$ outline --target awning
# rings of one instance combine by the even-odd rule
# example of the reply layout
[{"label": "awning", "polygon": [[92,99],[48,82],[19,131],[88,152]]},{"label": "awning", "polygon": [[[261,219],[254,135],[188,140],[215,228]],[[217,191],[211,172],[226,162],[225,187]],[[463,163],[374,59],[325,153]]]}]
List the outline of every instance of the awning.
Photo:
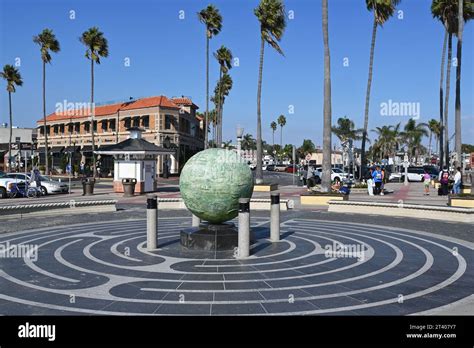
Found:
[{"label": "awning", "polygon": [[67,146],[66,148],[65,146],[64,152],[78,152],[80,150],[80,146]]},{"label": "awning", "polygon": [[82,147],[80,151],[83,153],[86,152],[92,152],[92,145],[86,145]]},{"label": "awning", "polygon": [[49,152],[54,153],[59,153],[63,152],[64,146],[54,146],[50,148]]}]

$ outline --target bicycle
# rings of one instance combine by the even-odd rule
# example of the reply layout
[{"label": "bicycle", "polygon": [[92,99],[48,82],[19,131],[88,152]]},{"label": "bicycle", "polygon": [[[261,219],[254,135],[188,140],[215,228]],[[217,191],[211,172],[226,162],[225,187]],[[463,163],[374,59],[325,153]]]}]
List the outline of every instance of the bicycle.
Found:
[{"label": "bicycle", "polygon": [[22,182],[20,183],[13,183],[8,194],[10,198],[22,197],[35,198],[40,197],[42,194],[42,190],[32,186],[27,182]]}]

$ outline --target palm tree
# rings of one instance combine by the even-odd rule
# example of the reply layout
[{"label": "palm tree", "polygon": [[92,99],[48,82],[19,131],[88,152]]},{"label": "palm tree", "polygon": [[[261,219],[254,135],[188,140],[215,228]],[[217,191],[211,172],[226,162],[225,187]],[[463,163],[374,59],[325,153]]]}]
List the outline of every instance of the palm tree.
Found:
[{"label": "palm tree", "polygon": [[274,136],[275,132],[277,128],[277,123],[274,121],[272,121],[270,125],[270,127],[272,130],[272,136],[273,146],[275,145]]},{"label": "palm tree", "polygon": [[382,159],[388,155],[392,155],[395,150],[397,150],[399,141],[399,133],[400,123],[396,124],[398,125],[393,126],[391,125],[387,126],[385,125],[381,127],[377,127],[372,131],[376,133],[378,138],[376,142],[377,143],[377,147],[380,153]]},{"label": "palm tree", "polygon": [[81,43],[85,45],[86,49],[85,57],[91,61],[91,123],[92,145],[93,174],[95,178],[97,173],[96,167],[95,152],[95,139],[94,135],[95,131],[94,127],[95,123],[94,116],[95,111],[94,96],[94,63],[100,64],[100,57],[108,57],[108,42],[98,27],[93,27],[85,31],[79,39]]},{"label": "palm tree", "polygon": [[462,143],[461,134],[462,136],[461,127],[461,71],[462,49],[462,42],[464,23],[472,19],[474,15],[474,6],[471,1],[467,0],[468,1],[459,0],[457,20],[458,22],[457,35],[457,54],[456,81],[455,111],[455,149],[457,156],[457,162],[456,167],[462,163]]},{"label": "palm tree", "polygon": [[281,0],[261,0],[259,6],[253,10],[260,23],[260,34],[261,38],[260,53],[259,72],[257,96],[257,156],[256,179],[257,184],[263,184],[262,157],[262,145],[261,122],[261,101],[262,79],[264,56],[264,51],[265,43],[267,43],[279,53],[283,55],[283,52],[278,43],[282,37],[286,26],[285,11],[284,6]]},{"label": "palm tree", "polygon": [[242,150],[254,150],[257,148],[255,139],[253,137],[251,134],[245,134],[243,137],[241,146],[242,148]]},{"label": "palm tree", "polygon": [[45,161],[45,171],[46,175],[49,175],[48,146],[47,121],[46,123],[46,63],[51,63],[51,59],[50,51],[56,53],[60,51],[60,47],[59,43],[51,29],[45,29],[38,35],[33,37],[33,42],[39,45],[40,49],[43,68],[43,129],[45,141],[44,147]]},{"label": "palm tree", "polygon": [[280,147],[282,147],[282,132],[283,128],[286,124],[286,119],[284,115],[280,115],[277,120],[278,124],[280,127],[281,128],[280,133]]},{"label": "palm tree", "polygon": [[[448,36],[448,58],[446,70],[446,92],[444,104],[444,112],[441,123],[442,131],[440,138],[440,142],[442,142],[440,152],[444,155],[442,160],[440,160],[440,164],[443,165],[443,163],[449,164],[449,142],[448,121],[450,82],[450,76],[452,64],[452,35],[459,35],[459,15],[460,7],[458,3],[459,0],[433,0],[431,9],[433,17],[441,21],[445,29]],[[474,8],[468,3],[463,3],[462,9],[464,20],[467,21],[472,19]],[[456,97],[458,100],[460,109],[460,84],[459,86],[459,93]],[[457,73],[460,79],[460,71],[459,62],[458,60]],[[458,122],[458,128],[460,125],[460,112],[458,112],[459,119]],[[456,83],[456,94],[458,91],[458,80]],[[461,35],[461,49],[462,47],[462,33]],[[459,36],[458,38],[458,49],[459,47]],[[456,52],[460,55],[461,51]],[[444,65],[444,60],[442,60],[442,64]]]},{"label": "palm tree", "polygon": [[370,95],[372,79],[374,55],[375,43],[377,30],[377,26],[381,26],[394,14],[395,8],[400,2],[400,0],[366,0],[367,9],[373,12],[374,16],[371,44],[369,63],[369,70],[367,87],[365,105],[364,128],[361,149],[361,162],[360,179],[364,174],[362,169],[365,164],[365,149],[367,138],[369,111]]},{"label": "palm tree", "polygon": [[6,80],[7,84],[6,90],[8,91],[9,103],[9,136],[8,159],[8,167],[11,172],[11,154],[12,132],[12,126],[13,122],[12,111],[12,103],[11,94],[16,91],[16,86],[22,86],[23,82],[20,74],[17,68],[12,65],[6,65],[4,66],[3,70],[0,74],[1,77]]},{"label": "palm tree", "polygon": [[437,140],[440,129],[440,122],[434,119],[432,119],[428,121],[428,128],[430,133],[429,138],[429,156],[431,160],[432,150],[432,136],[435,135],[435,137]]},{"label": "palm tree", "polygon": [[214,97],[210,99],[215,103],[217,109],[215,119],[216,141],[219,145],[222,141],[222,120],[223,106],[225,101],[225,97],[228,96],[233,85],[233,81],[231,77],[226,73],[224,73],[221,78],[218,82],[215,88],[214,93]]},{"label": "palm tree", "polygon": [[338,118],[337,122],[337,126],[333,126],[331,129],[332,133],[333,133],[337,136],[341,143],[345,142],[351,139],[354,140],[361,140],[362,138],[363,129],[355,129],[355,125],[353,121],[344,116],[343,118]]},{"label": "palm tree", "polygon": [[[223,75],[227,73],[232,67],[232,60],[233,58],[232,53],[229,49],[222,45],[214,54],[214,56],[217,60],[220,66],[219,77],[219,81],[222,81]],[[218,105],[218,119],[217,138],[217,142],[220,143],[222,142],[222,118],[223,94],[221,89],[218,90],[220,98]],[[223,84],[220,84],[221,88]]]},{"label": "palm tree", "polygon": [[415,157],[415,161],[417,160],[420,149],[421,141],[423,136],[428,136],[428,124],[422,123],[416,124],[416,121],[414,119],[410,119],[404,127],[404,131],[399,134],[407,146],[408,150],[409,157]]},{"label": "palm tree", "polygon": [[203,23],[206,27],[206,108],[205,127],[206,131],[205,136],[205,148],[209,147],[208,146],[208,138],[207,125],[209,121],[209,40],[220,32],[222,27],[222,17],[220,14],[218,9],[213,5],[209,5],[198,13],[198,17],[201,23]]},{"label": "palm tree", "polygon": [[323,124],[323,161],[322,166],[321,189],[322,192],[329,192],[331,188],[331,126],[332,122],[331,107],[331,87],[330,64],[330,58],[328,24],[328,0],[322,0],[322,25],[324,48],[324,96],[323,115],[324,119]]}]

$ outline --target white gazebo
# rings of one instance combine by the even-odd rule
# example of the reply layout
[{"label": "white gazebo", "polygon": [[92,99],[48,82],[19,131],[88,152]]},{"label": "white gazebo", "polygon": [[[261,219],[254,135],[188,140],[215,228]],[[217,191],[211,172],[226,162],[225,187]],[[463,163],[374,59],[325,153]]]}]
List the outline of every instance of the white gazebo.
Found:
[{"label": "white gazebo", "polygon": [[122,179],[136,179],[135,193],[143,193],[156,191],[158,178],[157,165],[157,156],[164,155],[174,155],[175,151],[171,149],[166,149],[142,139],[141,135],[142,129],[134,127],[129,129],[130,133],[129,139],[116,144],[100,147],[102,148],[94,153],[104,155],[112,155],[114,158],[114,180],[113,184],[114,192],[123,192]]}]

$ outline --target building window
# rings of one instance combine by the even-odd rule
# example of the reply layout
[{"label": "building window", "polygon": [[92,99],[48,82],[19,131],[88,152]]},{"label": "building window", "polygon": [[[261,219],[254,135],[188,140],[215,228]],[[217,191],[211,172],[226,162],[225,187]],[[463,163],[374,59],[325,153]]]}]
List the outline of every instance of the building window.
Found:
[{"label": "building window", "polygon": [[140,127],[140,117],[134,117],[133,120],[133,127]]},{"label": "building window", "polygon": [[130,128],[131,126],[131,120],[130,118],[126,118],[125,120],[124,118],[124,125],[125,129]]},{"label": "building window", "polygon": [[172,115],[165,115],[165,130],[170,130],[171,128],[172,121],[173,117]]},{"label": "building window", "polygon": [[111,131],[115,131],[116,129],[115,130],[116,126],[115,128],[116,121],[113,119],[109,121],[109,127]]},{"label": "building window", "polygon": [[54,135],[57,135],[58,134],[59,126],[58,125],[54,125],[53,127],[53,131]]},{"label": "building window", "polygon": [[101,128],[103,132],[106,132],[108,128],[107,125],[108,127],[108,122],[107,120],[103,120],[101,123]]},{"label": "building window", "polygon": [[44,127],[40,127],[39,131],[40,129],[40,135],[44,136]]},{"label": "building window", "polygon": [[142,127],[144,127],[146,129],[150,128],[149,127],[149,115],[145,115],[147,116],[143,116],[142,119]]},{"label": "building window", "polygon": [[74,126],[74,132],[75,134],[80,133],[80,123],[75,123]]},{"label": "building window", "polygon": [[64,134],[65,130],[65,125],[63,124],[62,123],[59,127],[59,132],[60,134]]},{"label": "building window", "polygon": [[85,122],[84,125],[84,131],[87,133],[91,132],[90,131],[90,122]]},{"label": "building window", "polygon": [[93,130],[95,134],[97,131],[97,121],[93,121]]}]

